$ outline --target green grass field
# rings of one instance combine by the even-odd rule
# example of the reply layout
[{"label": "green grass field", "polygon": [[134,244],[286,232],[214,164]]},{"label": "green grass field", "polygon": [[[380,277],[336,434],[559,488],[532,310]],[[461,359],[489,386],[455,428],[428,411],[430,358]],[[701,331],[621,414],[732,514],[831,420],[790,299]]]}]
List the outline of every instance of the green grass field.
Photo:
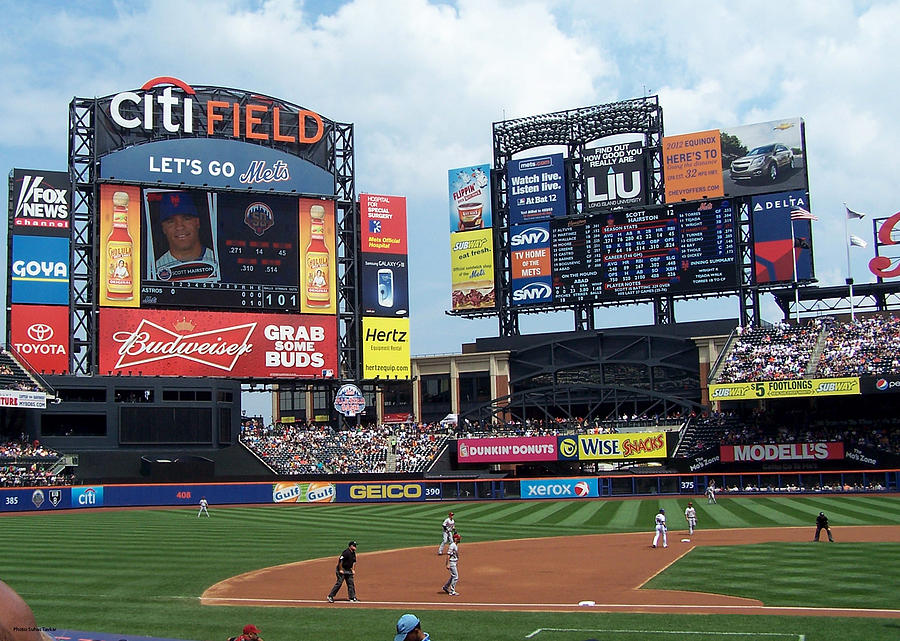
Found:
[{"label": "green grass field", "polygon": [[[0,536],[5,548],[0,557],[0,576],[28,601],[42,626],[113,633],[223,641],[250,621],[261,627],[265,641],[390,640],[399,611],[358,608],[256,608],[199,606],[198,596],[211,584],[249,570],[306,559],[337,555],[349,538],[359,540],[361,555],[374,550],[438,544],[439,523],[451,508],[467,541],[646,530],[660,506],[677,516],[688,499],[661,497],[641,500],[312,505],[211,508],[212,518],[197,519],[195,509],[159,509],[0,516]],[[761,599],[767,605],[900,608],[893,585],[900,555],[900,544],[797,545],[785,543],[695,550],[647,585],[654,588],[699,589]],[[900,622],[896,619],[658,615],[637,614],[417,611],[433,641],[473,639],[559,641],[609,640],[802,641],[886,641],[899,638]],[[841,525],[900,525],[900,498],[889,496],[782,496],[722,499],[715,507],[696,500],[701,528],[809,526],[820,509],[828,513],[839,541]]]}]

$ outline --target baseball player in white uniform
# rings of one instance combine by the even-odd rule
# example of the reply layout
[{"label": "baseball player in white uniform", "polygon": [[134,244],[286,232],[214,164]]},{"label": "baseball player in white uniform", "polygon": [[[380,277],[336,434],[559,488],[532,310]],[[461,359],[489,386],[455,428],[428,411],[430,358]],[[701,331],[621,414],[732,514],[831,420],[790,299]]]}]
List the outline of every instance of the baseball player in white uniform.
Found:
[{"label": "baseball player in white uniform", "polygon": [[438,554],[442,556],[445,545],[452,545],[452,539],[455,527],[454,513],[452,511],[448,513],[448,517],[442,522],[442,542],[439,547]]},{"label": "baseball player in white uniform", "polygon": [[200,508],[197,517],[199,518],[204,512],[208,518],[210,516],[208,510],[208,503],[204,496],[202,497],[199,503]]},{"label": "baseball player in white uniform", "polygon": [[655,518],[655,534],[652,545],[653,548],[656,548],[661,535],[662,539],[663,547],[667,549],[667,534],[665,510],[661,508]]},{"label": "baseball player in white uniform", "polygon": [[458,534],[453,534],[452,541],[448,548],[448,558],[446,562],[446,568],[449,570],[450,576],[442,588],[444,592],[452,596],[458,596],[459,594],[455,589],[459,577],[458,572],[458,544],[462,537]]},{"label": "baseball player in white uniform", "polygon": [[696,511],[693,505],[690,501],[685,511],[685,518],[689,525],[689,534],[693,534],[697,522]]},{"label": "baseball player in white uniform", "polygon": [[706,495],[708,500],[708,504],[713,504],[717,503],[716,496],[715,482],[711,479],[709,483],[706,490]]}]

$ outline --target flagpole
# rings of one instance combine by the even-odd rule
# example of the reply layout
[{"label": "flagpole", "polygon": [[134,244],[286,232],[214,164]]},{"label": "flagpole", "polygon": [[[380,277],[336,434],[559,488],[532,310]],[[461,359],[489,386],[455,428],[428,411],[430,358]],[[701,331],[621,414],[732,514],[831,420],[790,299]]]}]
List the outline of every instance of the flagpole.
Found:
[{"label": "flagpole", "polygon": [[793,219],[789,217],[789,221],[791,232],[791,254],[793,273],[795,300],[796,321],[799,328],[800,322],[799,293],[799,288],[797,266],[797,255],[795,252],[796,247],[795,246],[796,242],[794,234]]},{"label": "flagpole", "polygon": [[853,294],[853,283],[850,258],[850,241],[848,227],[849,209],[844,202],[845,207],[844,222],[844,232],[847,268],[847,282],[849,289],[849,297],[851,317],[851,322],[855,322],[855,318]]}]

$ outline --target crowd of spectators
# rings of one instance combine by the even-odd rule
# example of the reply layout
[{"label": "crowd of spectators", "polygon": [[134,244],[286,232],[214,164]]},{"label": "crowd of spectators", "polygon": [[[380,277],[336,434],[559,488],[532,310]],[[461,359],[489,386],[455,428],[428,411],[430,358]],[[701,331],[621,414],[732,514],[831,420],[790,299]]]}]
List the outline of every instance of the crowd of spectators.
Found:
[{"label": "crowd of spectators", "polygon": [[23,434],[19,439],[11,440],[0,443],[0,486],[11,487],[19,487],[61,485],[72,485],[74,476],[67,474],[56,474],[52,472],[53,465],[59,460],[60,454],[53,449],[43,446],[38,440],[31,441]]},{"label": "crowd of spectators", "polygon": [[835,323],[826,337],[824,347],[816,369],[817,377],[828,377],[878,375],[888,373],[900,373],[900,317],[893,316],[877,316],[858,318],[852,323]]},{"label": "crowd of spectators", "polygon": [[898,374],[900,370],[900,316],[873,315],[848,322],[837,322],[829,317],[812,319],[808,324],[794,325],[782,322],[768,327],[738,327],[733,345],[720,365],[713,382],[718,383],[732,383],[802,378],[806,376],[831,377]]},{"label": "crowd of spectators", "polygon": [[811,357],[822,330],[822,322],[818,319],[814,319],[807,324],[798,326],[781,322],[769,327],[739,327],[737,331],[738,337],[731,350],[721,365],[715,383],[734,383],[752,381],[801,378],[806,372]]},{"label": "crowd of spectators", "polygon": [[333,430],[330,426],[276,423],[265,427],[260,419],[245,419],[242,423],[241,441],[277,473],[286,475],[382,473],[388,470],[388,458],[392,459],[395,472],[420,472],[426,469],[440,452],[449,437],[449,429],[439,424],[397,424],[361,427],[342,431]]}]

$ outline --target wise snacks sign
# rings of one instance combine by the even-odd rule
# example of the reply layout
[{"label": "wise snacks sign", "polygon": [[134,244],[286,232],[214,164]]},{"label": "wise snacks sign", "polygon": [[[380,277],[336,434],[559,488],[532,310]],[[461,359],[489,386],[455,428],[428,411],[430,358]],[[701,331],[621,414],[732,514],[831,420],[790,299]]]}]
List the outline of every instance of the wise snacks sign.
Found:
[{"label": "wise snacks sign", "polygon": [[111,375],[208,376],[244,378],[334,378],[337,367],[337,330],[335,316],[207,312],[202,311],[108,309],[100,310],[100,372]]},{"label": "wise snacks sign", "polygon": [[644,459],[661,459],[667,457],[666,432],[641,432],[624,434],[583,434],[575,436],[558,437],[559,459],[564,460],[621,460]]}]

